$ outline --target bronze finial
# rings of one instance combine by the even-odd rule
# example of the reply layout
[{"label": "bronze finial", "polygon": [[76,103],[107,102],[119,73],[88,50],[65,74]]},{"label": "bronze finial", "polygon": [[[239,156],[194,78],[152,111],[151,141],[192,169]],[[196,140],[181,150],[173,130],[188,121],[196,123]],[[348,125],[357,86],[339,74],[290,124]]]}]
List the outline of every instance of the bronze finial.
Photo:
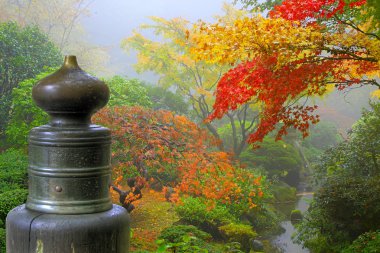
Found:
[{"label": "bronze finial", "polygon": [[32,96],[37,105],[47,112],[51,117],[50,125],[83,125],[90,124],[90,120],[93,113],[105,106],[109,99],[109,90],[105,83],[83,71],[79,66],[77,62],[76,56],[69,55],[65,57],[64,63],[62,67],[54,73],[40,80],[33,89]]}]

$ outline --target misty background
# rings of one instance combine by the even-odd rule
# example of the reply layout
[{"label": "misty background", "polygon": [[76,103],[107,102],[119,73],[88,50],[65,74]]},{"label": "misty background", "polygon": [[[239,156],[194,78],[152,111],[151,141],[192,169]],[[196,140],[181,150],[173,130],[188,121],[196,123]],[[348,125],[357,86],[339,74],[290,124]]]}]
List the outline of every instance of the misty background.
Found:
[{"label": "misty background", "polygon": [[[216,0],[205,1],[203,0],[194,0],[190,1],[182,0],[155,0],[141,1],[109,0],[105,1],[93,0],[88,7],[90,13],[86,16],[82,17],[82,24],[86,31],[87,38],[90,42],[107,50],[109,58],[105,59],[107,71],[104,75],[108,76],[119,75],[140,79],[154,85],[157,82],[158,78],[155,74],[147,72],[138,75],[132,66],[137,62],[136,53],[132,51],[128,52],[123,51],[120,46],[123,39],[132,36],[133,30],[137,30],[141,24],[153,23],[148,17],[153,16],[161,17],[168,19],[179,17],[186,19],[193,23],[199,20],[212,22],[214,16],[222,14],[222,7],[224,3],[232,4],[234,1]],[[363,107],[367,107],[370,93],[373,89],[369,87],[364,87],[345,93],[339,92],[335,92],[318,103],[320,108],[318,112],[323,120],[333,121],[343,135],[359,117]],[[156,38],[153,32],[150,33],[145,30],[143,34],[153,40]]]},{"label": "misty background", "polygon": [[[194,0],[190,1],[184,0],[158,0],[138,1],[116,0],[106,0],[108,1],[94,0],[89,6],[90,15],[82,18],[82,22],[87,32],[88,39],[93,43],[106,48],[110,56],[107,66],[110,72],[106,75],[125,75],[132,78],[137,78],[154,83],[158,78],[153,74],[145,73],[140,75],[135,72],[132,65],[136,62],[136,54],[132,52],[126,53],[120,47],[122,39],[132,36],[133,30],[138,29],[139,25],[147,23],[152,23],[148,17],[155,16],[163,17],[167,19],[181,17],[193,23],[199,20],[212,21],[214,15],[222,14],[222,7],[223,3],[232,3],[232,1],[216,0],[205,1],[203,0]],[[145,30],[143,34],[152,39],[155,37],[153,33],[147,34]]]}]

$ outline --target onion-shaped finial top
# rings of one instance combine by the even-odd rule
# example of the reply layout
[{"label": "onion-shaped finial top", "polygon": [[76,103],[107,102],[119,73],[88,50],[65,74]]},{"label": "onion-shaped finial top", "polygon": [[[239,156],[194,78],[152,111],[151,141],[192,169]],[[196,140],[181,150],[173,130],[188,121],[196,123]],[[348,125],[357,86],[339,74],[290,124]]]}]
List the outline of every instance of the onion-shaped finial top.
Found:
[{"label": "onion-shaped finial top", "polygon": [[33,87],[32,96],[37,105],[47,112],[51,117],[50,124],[54,126],[67,125],[73,126],[78,125],[87,125],[91,123],[91,116],[98,110],[106,105],[109,99],[109,89],[105,83],[83,71],[78,65],[76,56],[65,56],[64,65],[54,73],[42,79]]}]

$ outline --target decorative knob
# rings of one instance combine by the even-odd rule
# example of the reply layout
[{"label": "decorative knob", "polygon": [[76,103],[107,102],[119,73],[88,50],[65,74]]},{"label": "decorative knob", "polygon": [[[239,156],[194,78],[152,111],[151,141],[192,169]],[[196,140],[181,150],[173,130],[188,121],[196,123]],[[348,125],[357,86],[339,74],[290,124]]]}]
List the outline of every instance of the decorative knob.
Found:
[{"label": "decorative knob", "polygon": [[76,56],[65,56],[64,65],[54,73],[42,79],[33,87],[32,96],[37,105],[47,112],[51,117],[50,124],[53,126],[76,126],[87,125],[91,123],[91,116],[98,110],[106,105],[109,99],[109,90],[105,83],[83,71],[78,65]]}]

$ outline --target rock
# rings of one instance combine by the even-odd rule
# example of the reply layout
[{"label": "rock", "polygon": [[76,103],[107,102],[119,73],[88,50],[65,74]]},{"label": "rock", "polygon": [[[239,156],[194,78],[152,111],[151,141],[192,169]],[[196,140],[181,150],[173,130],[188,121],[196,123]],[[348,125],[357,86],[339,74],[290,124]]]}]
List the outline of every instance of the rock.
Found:
[{"label": "rock", "polygon": [[252,239],[251,242],[251,249],[256,252],[256,251],[260,252],[264,250],[264,246],[262,242],[260,240]]},{"label": "rock", "polygon": [[303,216],[300,210],[292,210],[290,217],[291,222],[294,223],[300,222],[303,218]]}]

